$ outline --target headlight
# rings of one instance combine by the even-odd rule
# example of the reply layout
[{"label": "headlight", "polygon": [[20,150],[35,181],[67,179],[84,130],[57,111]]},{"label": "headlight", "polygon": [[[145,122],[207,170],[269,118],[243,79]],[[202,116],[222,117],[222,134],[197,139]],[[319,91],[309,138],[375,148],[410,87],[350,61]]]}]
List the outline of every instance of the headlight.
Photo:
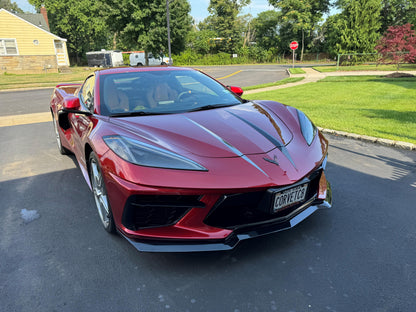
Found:
[{"label": "headlight", "polygon": [[182,156],[172,152],[141,142],[125,137],[118,135],[103,136],[104,142],[108,145],[111,150],[120,157],[128,162],[142,166],[159,168],[172,169],[185,170],[208,171],[207,169],[195,162]]},{"label": "headlight", "polygon": [[317,130],[317,128],[303,112],[299,110],[297,110],[298,118],[300,123],[301,131],[308,145],[312,145],[311,144],[316,134]]}]

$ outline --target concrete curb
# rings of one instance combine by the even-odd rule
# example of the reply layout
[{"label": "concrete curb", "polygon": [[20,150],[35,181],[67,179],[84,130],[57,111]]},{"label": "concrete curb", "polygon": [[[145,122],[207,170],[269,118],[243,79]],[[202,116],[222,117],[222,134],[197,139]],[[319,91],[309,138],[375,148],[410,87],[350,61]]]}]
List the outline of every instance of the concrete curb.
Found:
[{"label": "concrete curb", "polygon": [[380,138],[363,135],[362,135],[329,129],[326,129],[319,127],[318,128],[321,132],[325,134],[329,134],[337,136],[347,137],[348,138],[362,141],[367,142],[379,144],[384,146],[388,146],[402,149],[407,150],[416,150],[416,145],[411,143]]}]

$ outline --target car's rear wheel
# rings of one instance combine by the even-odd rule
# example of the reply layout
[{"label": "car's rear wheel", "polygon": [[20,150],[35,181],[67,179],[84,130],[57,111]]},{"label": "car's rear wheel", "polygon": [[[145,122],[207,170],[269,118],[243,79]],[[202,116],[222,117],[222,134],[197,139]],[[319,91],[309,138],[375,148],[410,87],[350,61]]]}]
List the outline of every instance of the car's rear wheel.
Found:
[{"label": "car's rear wheel", "polygon": [[55,135],[56,140],[59,152],[63,155],[71,154],[70,153],[70,152],[67,148],[63,147],[62,143],[58,129],[57,121],[53,117],[53,123],[54,127]]},{"label": "car's rear wheel", "polygon": [[92,152],[89,158],[89,167],[90,173],[91,185],[96,205],[99,215],[101,221],[106,231],[110,233],[115,233],[115,226],[113,217],[103,177],[102,173],[97,156]]}]

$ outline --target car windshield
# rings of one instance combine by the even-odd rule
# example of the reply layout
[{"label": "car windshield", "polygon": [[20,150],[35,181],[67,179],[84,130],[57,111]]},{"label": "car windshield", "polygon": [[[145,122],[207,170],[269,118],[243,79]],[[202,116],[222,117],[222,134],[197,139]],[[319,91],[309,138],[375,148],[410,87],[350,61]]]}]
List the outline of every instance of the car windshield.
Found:
[{"label": "car windshield", "polygon": [[100,76],[100,84],[101,114],[108,116],[121,116],[138,115],[161,114],[180,113],[240,104],[243,100],[215,80],[198,71],[190,70],[167,70],[165,71],[142,71],[123,73],[109,74]]}]

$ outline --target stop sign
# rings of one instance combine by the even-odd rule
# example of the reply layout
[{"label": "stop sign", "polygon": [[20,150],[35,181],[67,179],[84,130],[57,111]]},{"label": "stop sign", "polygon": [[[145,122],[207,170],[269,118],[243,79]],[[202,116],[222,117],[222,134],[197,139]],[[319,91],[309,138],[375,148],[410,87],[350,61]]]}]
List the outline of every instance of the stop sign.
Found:
[{"label": "stop sign", "polygon": [[298,42],[296,41],[292,41],[290,44],[290,49],[295,50],[298,48]]}]

